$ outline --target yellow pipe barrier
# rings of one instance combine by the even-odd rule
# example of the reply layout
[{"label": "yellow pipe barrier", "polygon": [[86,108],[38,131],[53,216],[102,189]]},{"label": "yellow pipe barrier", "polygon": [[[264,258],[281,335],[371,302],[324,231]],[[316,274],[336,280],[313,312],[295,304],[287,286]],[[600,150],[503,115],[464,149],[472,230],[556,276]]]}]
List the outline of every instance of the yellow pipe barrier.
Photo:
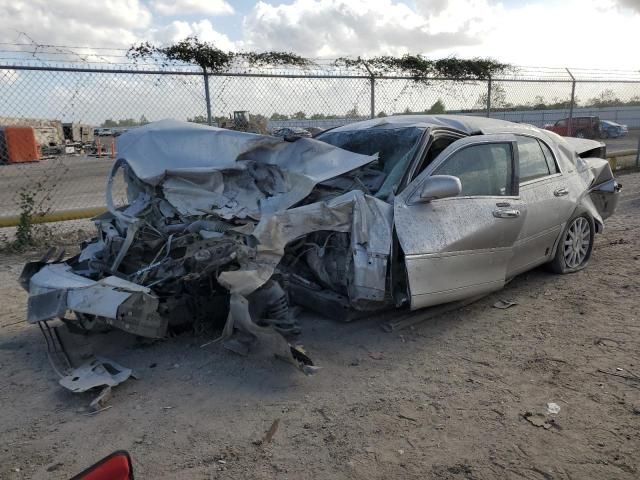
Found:
[{"label": "yellow pipe barrier", "polygon": [[620,150],[613,152],[609,153],[608,152],[606,156],[609,163],[612,171],[616,172],[618,165],[618,158],[625,157],[636,156],[638,151],[637,149],[627,149],[625,150]]},{"label": "yellow pipe barrier", "polygon": [[[103,213],[106,211],[106,207],[94,207],[90,208],[86,208],[69,210],[63,210],[47,213],[43,215],[34,215],[31,219],[31,223],[45,223],[63,221],[80,219],[93,217]],[[12,216],[0,217],[0,228],[7,227],[14,227],[18,225],[21,217],[18,215]]]}]

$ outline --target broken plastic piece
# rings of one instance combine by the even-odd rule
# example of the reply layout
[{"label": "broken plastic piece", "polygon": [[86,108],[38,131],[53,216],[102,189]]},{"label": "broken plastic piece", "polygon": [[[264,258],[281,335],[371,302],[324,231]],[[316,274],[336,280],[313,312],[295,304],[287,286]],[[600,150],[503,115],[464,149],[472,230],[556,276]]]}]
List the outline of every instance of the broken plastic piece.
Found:
[{"label": "broken plastic piece", "polygon": [[113,361],[103,357],[96,357],[70,372],[70,374],[60,379],[59,384],[73,392],[84,392],[93,388],[103,386],[113,387],[127,380],[132,374],[132,370],[122,366]]}]

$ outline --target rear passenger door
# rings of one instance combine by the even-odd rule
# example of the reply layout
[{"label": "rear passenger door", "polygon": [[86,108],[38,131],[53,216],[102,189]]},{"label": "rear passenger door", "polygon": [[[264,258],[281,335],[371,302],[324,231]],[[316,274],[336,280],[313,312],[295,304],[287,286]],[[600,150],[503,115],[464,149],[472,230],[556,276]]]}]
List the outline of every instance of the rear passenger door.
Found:
[{"label": "rear passenger door", "polygon": [[542,139],[532,136],[516,135],[518,152],[519,172],[519,187],[520,197],[527,207],[527,211],[522,231],[514,247],[514,254],[508,269],[510,276],[523,272],[550,259],[553,252],[555,242],[574,206],[573,202],[570,198],[567,182],[550,147]]}]

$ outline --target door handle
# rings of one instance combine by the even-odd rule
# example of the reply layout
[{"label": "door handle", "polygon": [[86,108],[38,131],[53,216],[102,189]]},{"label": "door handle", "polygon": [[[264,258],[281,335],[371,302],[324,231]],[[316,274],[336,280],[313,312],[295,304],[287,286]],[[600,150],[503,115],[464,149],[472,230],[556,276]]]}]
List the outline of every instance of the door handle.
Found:
[{"label": "door handle", "polygon": [[564,196],[569,194],[569,192],[566,187],[562,187],[554,191],[554,195],[557,197]]},{"label": "door handle", "polygon": [[497,218],[516,218],[520,216],[520,211],[515,209],[498,209],[493,211],[493,216]]}]

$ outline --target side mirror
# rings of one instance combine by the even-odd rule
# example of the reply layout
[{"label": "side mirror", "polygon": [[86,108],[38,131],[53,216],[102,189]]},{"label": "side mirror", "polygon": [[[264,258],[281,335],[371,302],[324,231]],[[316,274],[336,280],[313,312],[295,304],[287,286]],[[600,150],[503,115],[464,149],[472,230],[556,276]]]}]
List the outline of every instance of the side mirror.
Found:
[{"label": "side mirror", "polygon": [[454,176],[446,175],[435,175],[427,178],[423,183],[419,198],[420,202],[428,202],[432,200],[458,196],[461,192],[462,188],[460,179]]},{"label": "side mirror", "polygon": [[134,480],[131,460],[129,454],[124,451],[117,451],[70,479],[73,480]]}]

